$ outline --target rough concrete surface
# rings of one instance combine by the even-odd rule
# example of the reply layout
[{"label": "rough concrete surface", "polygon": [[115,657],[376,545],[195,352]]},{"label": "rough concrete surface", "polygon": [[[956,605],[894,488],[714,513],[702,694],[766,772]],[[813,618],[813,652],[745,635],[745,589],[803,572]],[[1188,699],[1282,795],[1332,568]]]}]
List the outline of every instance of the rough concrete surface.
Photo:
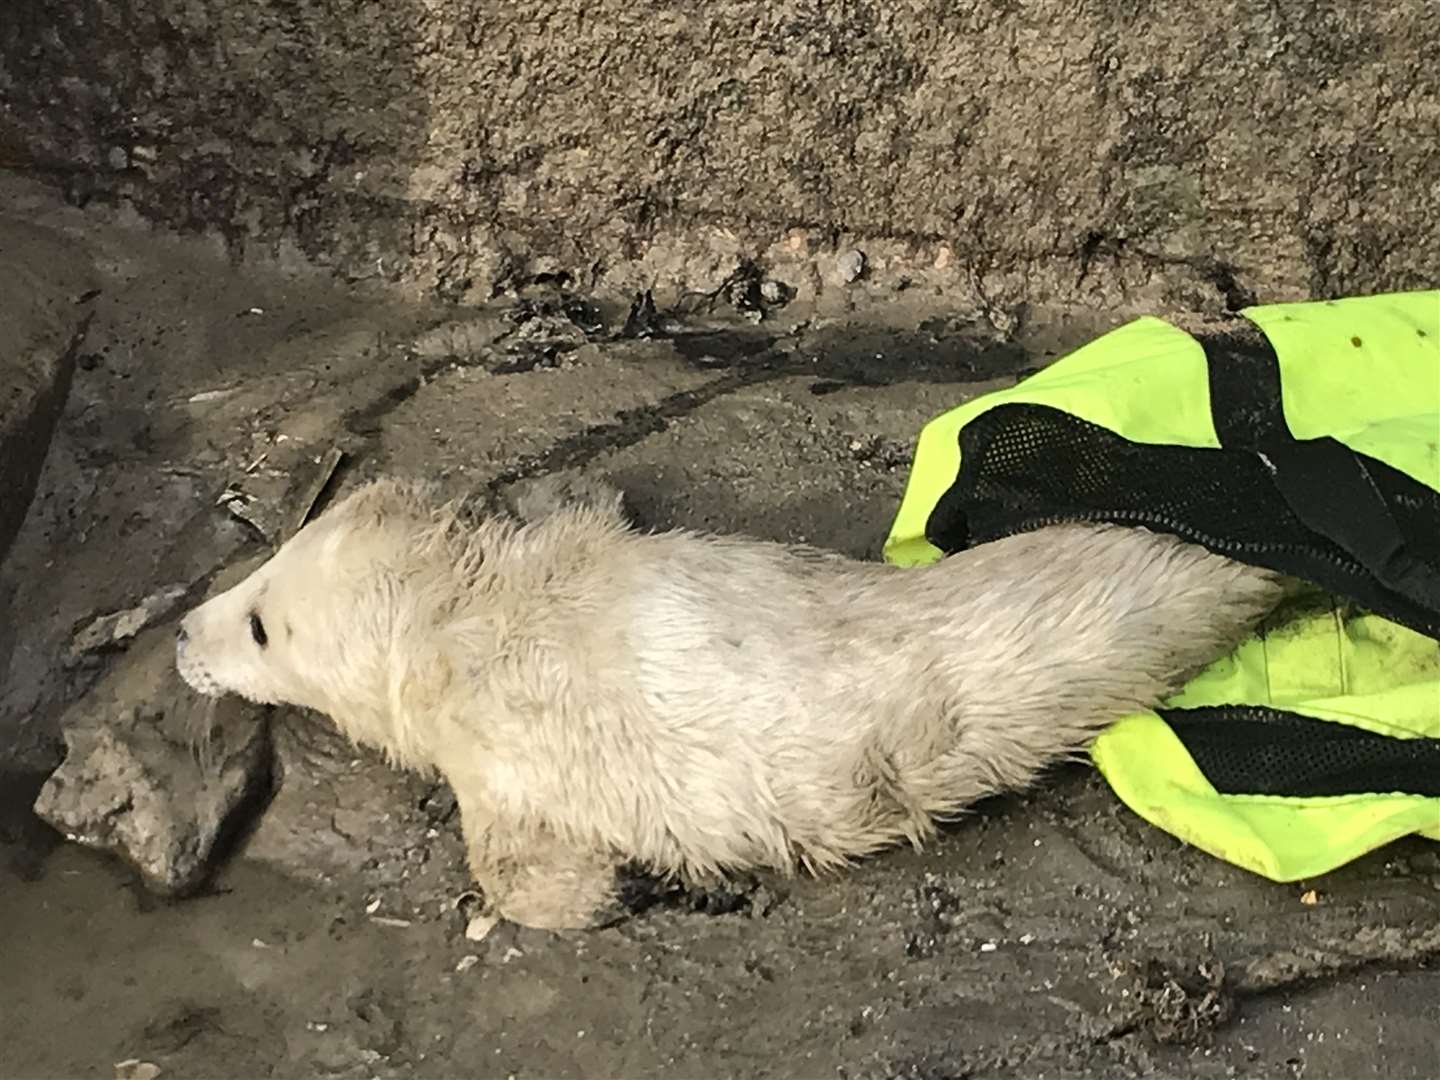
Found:
[{"label": "rough concrete surface", "polygon": [[[1087,768],[1070,768],[1033,794],[989,801],[925,852],[894,851],[828,880],[745,880],[711,893],[671,893],[627,923],[591,934],[553,935],[500,925],[481,942],[464,935],[472,909],[447,792],[423,778],[401,776],[339,742],[321,719],[281,710],[269,718],[270,799],[252,802],[220,847],[226,857],[181,900],[160,899],[119,862],[63,841],[29,809],[62,756],[61,722],[99,704],[166,636],[173,588],[192,600],[245,572],[307,509],[379,470],[428,475],[523,504],[521,481],[564,471],[618,482],[641,526],[690,525],[802,540],[873,558],[901,493],[914,434],[929,415],[1035,367],[1127,314],[1052,304],[1003,332],[975,301],[916,289],[870,293],[859,278],[847,309],[787,296],[748,278],[709,302],[634,311],[541,282],[482,308],[400,301],[364,286],[230,262],[206,239],[179,240],[101,206],[66,207],[47,189],[0,175],[0,245],[81,244],[99,292],[30,513],[0,573],[9,604],[0,662],[0,944],[1,1075],[23,1078],[102,1075],[344,1077],[1084,1077],[1430,1078],[1438,1073],[1440,857],[1432,844],[1400,842],[1319,881],[1272,885],[1187,848],[1128,813]],[[175,822],[202,808],[171,798]],[[85,764],[74,737],[67,771]]]},{"label": "rough concrete surface", "polygon": [[408,281],[450,297],[479,298],[538,273],[566,274],[585,286],[711,289],[741,254],[781,267],[806,299],[852,280],[938,282],[1010,319],[1038,295],[1111,304],[1134,297],[1184,306],[1235,306],[1250,298],[1410,287],[1433,277],[1439,223],[1440,28],[1423,3],[1328,0],[1230,0],[1182,7],[1139,0],[929,0],[651,5],[614,0],[394,0],[165,0],[134,6],[94,0],[10,0],[0,27],[0,164],[55,178],[75,201],[120,200],[154,221],[220,236],[237,248],[321,258],[357,278]]}]

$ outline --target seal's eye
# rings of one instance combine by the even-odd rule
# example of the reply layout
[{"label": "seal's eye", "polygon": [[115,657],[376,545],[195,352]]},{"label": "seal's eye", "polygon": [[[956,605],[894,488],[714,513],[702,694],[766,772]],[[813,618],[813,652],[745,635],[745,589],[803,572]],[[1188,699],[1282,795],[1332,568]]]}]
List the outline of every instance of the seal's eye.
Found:
[{"label": "seal's eye", "polygon": [[252,637],[258,646],[262,648],[266,646],[268,640],[264,625],[258,614],[252,612],[249,616],[249,625]]}]

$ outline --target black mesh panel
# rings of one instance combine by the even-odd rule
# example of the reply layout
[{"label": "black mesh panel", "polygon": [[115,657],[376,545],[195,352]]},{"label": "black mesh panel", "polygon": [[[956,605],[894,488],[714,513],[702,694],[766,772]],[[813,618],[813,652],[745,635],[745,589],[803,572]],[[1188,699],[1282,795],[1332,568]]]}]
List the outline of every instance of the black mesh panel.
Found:
[{"label": "black mesh panel", "polygon": [[1165,710],[1160,712],[1207,780],[1222,794],[1281,795],[1303,797],[1399,793],[1440,797],[1440,739],[1388,737],[1345,725],[1266,708],[1227,706],[1212,708]]},{"label": "black mesh panel", "polygon": [[[1228,557],[1304,579],[1429,636],[1440,637],[1440,613],[1390,590],[1340,547],[1306,527],[1288,507],[1259,456],[1245,449],[1207,449],[1139,444],[1059,410],[1029,403],[995,406],[965,426],[960,435],[962,464],[957,480],[936,505],[927,524],[926,539],[947,553],[1049,524],[1083,520],[1141,526],[1182,537]],[[1372,458],[1363,458],[1413,556],[1440,569],[1440,494]]]}]

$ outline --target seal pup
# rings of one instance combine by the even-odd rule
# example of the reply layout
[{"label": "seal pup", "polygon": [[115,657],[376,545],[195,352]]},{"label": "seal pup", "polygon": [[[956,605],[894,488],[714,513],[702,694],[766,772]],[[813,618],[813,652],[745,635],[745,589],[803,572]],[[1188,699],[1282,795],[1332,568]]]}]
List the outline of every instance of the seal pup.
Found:
[{"label": "seal pup", "polygon": [[439,772],[456,794],[471,869],[495,914],[529,926],[565,929],[601,925],[620,915],[621,866],[696,882],[741,869],[829,871],[899,841],[920,846],[943,818],[990,794],[1027,785],[1046,765],[1078,752],[1109,722],[1160,701],[1241,641],[1284,595],[1279,576],[1142,529],[1080,524],[1055,525],[980,546],[922,568],[901,569],[799,546],[683,530],[646,533],[630,527],[616,491],[529,508],[526,521],[441,498],[433,485],[385,478],[365,485],[306,526],[248,578],[187,614],[178,632],[177,668],[195,691],[305,707],[327,714],[351,741],[380,749],[396,767]]}]

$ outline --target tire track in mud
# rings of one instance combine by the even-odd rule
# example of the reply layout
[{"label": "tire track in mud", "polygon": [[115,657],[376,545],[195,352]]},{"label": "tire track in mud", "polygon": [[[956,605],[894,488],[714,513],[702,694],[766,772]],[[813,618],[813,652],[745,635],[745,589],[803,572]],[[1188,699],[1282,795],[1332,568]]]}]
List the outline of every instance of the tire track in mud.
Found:
[{"label": "tire track in mud", "polygon": [[783,377],[783,370],[772,369],[761,373],[753,372],[733,373],[704,384],[697,388],[673,393],[653,404],[620,410],[612,420],[590,425],[557,440],[543,451],[523,456],[488,482],[487,487],[492,492],[518,481],[554,472],[562,472],[577,468],[594,457],[629,447],[667,430],[671,421],[685,417],[705,406],[744,389]]},{"label": "tire track in mud", "polygon": [[1440,931],[1439,927],[1405,939],[1392,930],[1350,939],[1329,939],[1307,949],[1278,949],[1253,960],[1227,964],[1214,955],[1189,962],[1167,961],[1156,954],[1122,961],[1111,971],[1127,987],[1107,1017],[1092,1019],[1090,1037],[1096,1045],[1106,1045],[1143,1033],[1162,1045],[1204,1046],[1239,1017],[1244,1006],[1279,994],[1312,992],[1341,987],[1356,977],[1425,971],[1440,961]]},{"label": "tire track in mud", "polygon": [[[784,376],[784,370],[769,367],[765,369],[731,372],[693,389],[674,392],[651,404],[622,409],[612,419],[588,425],[558,439],[541,452],[525,455],[488,481],[486,488],[493,491],[518,481],[549,472],[573,469],[591,458],[615,450],[626,448],[667,429],[669,423],[739,390]],[[486,368],[497,378],[533,370],[535,366],[508,365],[501,371],[477,359],[473,361],[451,357],[423,364],[420,372],[391,386],[368,404],[347,412],[342,425],[352,435],[368,440],[379,434],[383,419],[406,403],[429,383],[464,368]]]},{"label": "tire track in mud", "polygon": [[[543,450],[521,456],[485,484],[491,493],[512,483],[548,473],[578,468],[592,458],[626,448],[667,430],[670,424],[734,393],[788,377],[811,377],[810,391],[818,397],[843,389],[877,388],[907,381],[965,384],[1007,373],[1020,375],[1024,354],[1010,346],[978,346],[956,340],[918,344],[902,332],[888,331],[896,340],[895,359],[873,351],[873,343],[846,342],[842,347],[802,328],[785,336],[740,330],[681,333],[667,338],[681,358],[698,368],[716,370],[717,377],[694,388],[673,392],[654,402],[618,410],[613,417],[559,437]],[[480,368],[497,379],[554,365],[555,357],[549,354],[499,361],[491,355],[437,357],[421,364],[418,371],[381,392],[374,400],[347,413],[343,425],[350,434],[369,440],[378,434],[384,419],[429,384],[460,370]]]},{"label": "tire track in mud", "polygon": [[1403,939],[1395,933],[1361,931],[1358,937],[1323,941],[1308,949],[1276,951],[1245,964],[1238,972],[1235,988],[1238,997],[1256,998],[1283,991],[1323,987],[1339,983],[1348,977],[1378,972],[1401,973],[1422,970],[1440,964],[1440,927],[1433,927]]},{"label": "tire track in mud", "polygon": [[[749,363],[719,367],[726,373],[695,388],[670,393],[656,402],[618,410],[610,420],[589,424],[554,441],[542,451],[522,456],[486,483],[491,492],[513,483],[550,472],[573,469],[596,456],[633,445],[668,429],[669,423],[740,390],[802,371],[801,367],[783,354],[771,351],[774,339],[766,338],[763,351],[749,350]],[[529,362],[508,361],[497,364],[493,359],[479,356],[444,356],[422,363],[418,372],[391,385],[367,404],[351,410],[343,417],[343,427],[351,434],[368,440],[379,433],[383,419],[414,397],[425,386],[460,370],[480,368],[499,378],[528,373],[546,365],[540,356]]]}]

